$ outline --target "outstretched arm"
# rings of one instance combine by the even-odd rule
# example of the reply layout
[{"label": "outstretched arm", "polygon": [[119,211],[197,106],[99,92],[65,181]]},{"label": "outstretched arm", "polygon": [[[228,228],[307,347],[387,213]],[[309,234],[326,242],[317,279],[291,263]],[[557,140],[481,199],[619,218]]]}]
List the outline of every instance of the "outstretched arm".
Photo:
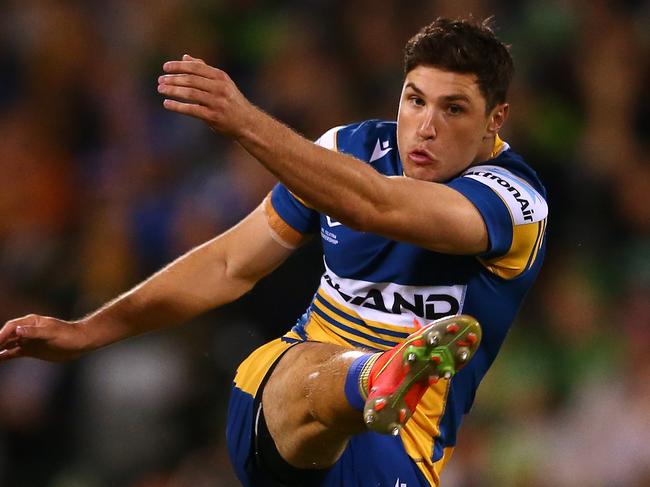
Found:
[{"label": "outstretched arm", "polygon": [[49,317],[30,315],[7,322],[0,331],[0,360],[28,356],[57,361],[67,360],[89,351],[128,337],[179,324],[210,309],[233,301],[251,289],[257,281],[272,271],[287,258],[291,250],[279,244],[272,235],[263,206],[262,204],[234,228],[185,254],[142,283],[85,318],[77,321],[64,321]]},{"label": "outstretched arm", "polygon": [[273,173],[292,191],[316,209],[355,229],[379,234],[393,239],[405,241],[441,252],[463,254],[472,254],[486,251],[488,244],[487,231],[481,215],[474,205],[460,193],[442,184],[426,182],[404,177],[385,177],[369,166],[348,155],[327,150],[312,143],[252,105],[241,93],[226,73],[189,56],[184,56],[183,60],[165,63],[164,70],[169,74],[159,77],[159,92],[170,98],[164,100],[164,106],[169,110],[195,117],[204,121],[214,130],[234,138]]}]

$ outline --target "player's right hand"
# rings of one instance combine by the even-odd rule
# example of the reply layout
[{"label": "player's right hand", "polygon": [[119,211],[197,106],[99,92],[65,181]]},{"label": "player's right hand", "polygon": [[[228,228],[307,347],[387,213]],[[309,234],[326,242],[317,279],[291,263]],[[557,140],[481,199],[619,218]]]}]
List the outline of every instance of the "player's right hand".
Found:
[{"label": "player's right hand", "polygon": [[164,108],[170,111],[188,115],[203,121],[214,131],[237,138],[246,129],[250,128],[254,120],[257,119],[259,110],[252,105],[240,91],[232,79],[223,71],[207,64],[202,60],[186,54],[179,60],[167,61],[163,66],[164,74],[158,78],[158,92],[165,96],[163,103]]},{"label": "player's right hand", "polygon": [[66,361],[77,357],[85,351],[86,335],[82,322],[72,322],[33,314],[6,322],[0,330],[0,362],[19,357],[33,357],[50,361]]}]

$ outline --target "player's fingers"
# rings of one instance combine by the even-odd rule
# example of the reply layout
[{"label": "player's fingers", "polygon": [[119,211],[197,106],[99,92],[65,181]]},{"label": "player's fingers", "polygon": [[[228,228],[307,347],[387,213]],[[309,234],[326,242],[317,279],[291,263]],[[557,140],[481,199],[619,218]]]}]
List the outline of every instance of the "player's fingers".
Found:
[{"label": "player's fingers", "polygon": [[201,120],[208,121],[210,120],[210,113],[209,109],[201,105],[181,102],[170,99],[165,99],[163,102],[163,106],[168,110],[197,118]]},{"label": "player's fingers", "polygon": [[20,341],[16,338],[12,338],[5,343],[0,346],[0,354],[6,355],[7,354],[9,350],[11,350],[20,346]]},{"label": "player's fingers", "polygon": [[4,344],[0,348],[1,349],[10,349],[16,347],[20,345],[20,342],[18,337],[16,337],[11,339]]},{"label": "player's fingers", "polygon": [[211,95],[203,91],[196,89],[163,84],[158,86],[159,93],[181,100],[182,100],[200,104],[206,106],[209,104]]},{"label": "player's fingers", "polygon": [[205,62],[203,59],[199,58],[195,58],[188,54],[184,54],[183,56],[183,60],[190,61],[197,61],[205,64]]},{"label": "player's fingers", "polygon": [[223,79],[225,72],[199,61],[168,61],[163,64],[163,71],[170,74],[193,74],[214,80]]},{"label": "player's fingers", "polygon": [[22,349],[20,346],[16,346],[16,347],[0,350],[0,362],[5,361],[25,355],[24,354]]},{"label": "player's fingers", "polygon": [[15,330],[16,326],[9,323],[6,323],[0,331],[0,347],[4,346],[8,341],[15,337]]},{"label": "player's fingers", "polygon": [[169,74],[159,76],[158,81],[159,85],[161,84],[193,88],[206,92],[209,92],[214,86],[214,81],[200,76],[181,74]]},{"label": "player's fingers", "polygon": [[7,321],[0,331],[0,347],[4,346],[8,341],[16,337],[16,327],[23,325],[34,325],[38,323],[40,317],[32,314],[19,318]]}]

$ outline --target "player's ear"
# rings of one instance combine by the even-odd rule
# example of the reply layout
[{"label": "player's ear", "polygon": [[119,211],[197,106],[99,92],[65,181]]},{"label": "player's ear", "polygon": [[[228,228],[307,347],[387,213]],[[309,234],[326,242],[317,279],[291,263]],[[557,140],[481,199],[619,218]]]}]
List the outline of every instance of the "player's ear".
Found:
[{"label": "player's ear", "polygon": [[505,122],[507,118],[509,111],[509,103],[502,103],[496,105],[492,110],[490,114],[488,119],[488,123],[486,129],[488,136],[493,136],[497,134]]}]

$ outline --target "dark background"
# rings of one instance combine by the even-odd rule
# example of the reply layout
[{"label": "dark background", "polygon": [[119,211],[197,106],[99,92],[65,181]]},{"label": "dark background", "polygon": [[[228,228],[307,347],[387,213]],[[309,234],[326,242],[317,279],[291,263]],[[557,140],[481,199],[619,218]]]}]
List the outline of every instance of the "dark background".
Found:
[{"label": "dark background", "polygon": [[[650,486],[650,251],[649,247],[650,3],[646,1],[567,0],[563,1],[272,1],[6,0],[0,3],[0,322],[32,312],[76,319],[127,289],[190,248],[227,229],[254,208],[274,184],[274,179],[242,150],[196,121],[163,111],[155,86],[162,62],[189,53],[226,70],[252,101],[312,139],[333,126],[370,118],[394,119],[401,85],[401,50],[407,39],[435,16],[495,15],[498,35],[511,46],[518,72],[510,94],[511,116],[502,136],[535,167],[548,187],[550,209],[547,262],[461,431],[459,446],[442,479],[446,487],[493,486]],[[286,330],[305,309],[321,274],[318,243],[302,249],[246,298],[176,330],[133,339],[62,366],[24,359],[0,364],[0,485],[14,487],[191,487],[236,485],[224,445],[225,404],[236,365],[251,349]]]}]

